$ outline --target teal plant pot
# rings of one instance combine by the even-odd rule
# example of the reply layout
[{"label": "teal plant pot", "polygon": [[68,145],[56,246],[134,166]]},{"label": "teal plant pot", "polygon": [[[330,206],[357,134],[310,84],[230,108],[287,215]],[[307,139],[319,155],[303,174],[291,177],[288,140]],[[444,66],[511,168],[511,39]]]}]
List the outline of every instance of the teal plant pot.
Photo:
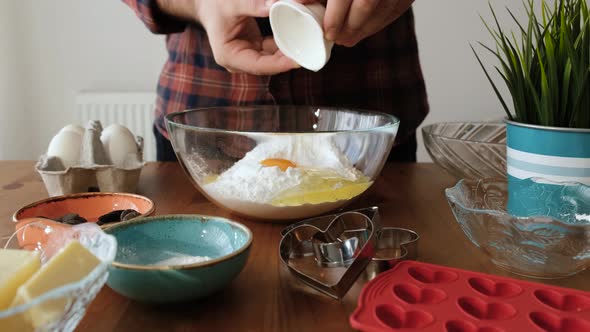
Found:
[{"label": "teal plant pot", "polygon": [[[248,228],[236,222],[223,218],[194,215],[171,215],[137,219],[115,225],[104,231],[117,239],[118,247],[116,258],[111,267],[107,285],[119,294],[138,301],[155,303],[178,302],[193,300],[207,296],[224,288],[237,276],[246,264],[252,241],[252,234]],[[188,256],[206,257],[210,260],[200,262],[186,260]]]},{"label": "teal plant pot", "polygon": [[[561,219],[565,209],[576,209],[576,202],[570,202],[567,195],[571,192],[578,192],[579,184],[590,185],[590,129],[583,129],[548,127],[529,125],[511,121],[507,121],[507,150],[508,198],[507,212],[515,216],[525,217],[536,216],[547,216]],[[536,184],[531,187],[531,181]]]}]

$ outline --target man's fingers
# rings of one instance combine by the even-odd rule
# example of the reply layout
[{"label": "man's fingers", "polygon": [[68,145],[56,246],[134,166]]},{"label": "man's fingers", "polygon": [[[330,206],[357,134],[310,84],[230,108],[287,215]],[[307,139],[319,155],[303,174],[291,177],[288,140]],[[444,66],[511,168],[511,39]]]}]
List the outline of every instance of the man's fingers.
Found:
[{"label": "man's fingers", "polygon": [[256,75],[272,75],[288,71],[299,67],[299,65],[292,60],[288,58],[278,50],[272,38],[267,38],[262,43],[262,48],[259,50],[253,47],[252,43],[242,40],[236,40],[226,45],[224,51],[228,52],[223,58],[227,60],[221,65],[229,70],[235,72],[243,72]]},{"label": "man's fingers", "polygon": [[[363,25],[368,21],[378,5],[380,0],[354,0],[351,6],[349,11],[347,20],[343,28],[344,33],[355,33],[362,29]],[[397,0],[384,0],[386,1],[397,2]]]},{"label": "man's fingers", "polygon": [[412,5],[415,0],[399,0],[394,13],[394,18],[396,19],[403,15]]},{"label": "man's fingers", "polygon": [[261,47],[262,51],[267,53],[269,54],[273,54],[277,52],[278,51],[278,47],[275,42],[273,37],[266,37],[262,42]]},{"label": "man's fingers", "polygon": [[380,31],[404,14],[411,6],[414,0],[380,0],[375,4],[377,6],[364,22],[354,31],[354,25],[359,23],[353,23],[353,29],[348,28],[345,26],[335,43],[341,45],[348,47],[352,47],[362,40]]},{"label": "man's fingers", "polygon": [[[279,0],[237,0],[231,1],[223,0],[219,0],[219,1],[227,1],[227,4],[231,6],[231,11],[230,15],[235,16],[268,17],[270,8],[274,2]],[[205,0],[206,1],[218,1],[218,0]]]},{"label": "man's fingers", "polygon": [[350,7],[352,3],[352,0],[330,0],[327,4],[326,13],[324,18],[324,22],[325,38],[329,40],[336,40],[339,34],[343,27],[349,11]]},{"label": "man's fingers", "polygon": [[247,49],[239,52],[235,57],[235,62],[232,67],[238,71],[256,75],[272,75],[282,73],[300,67],[295,62],[285,56],[279,51],[278,51],[273,54],[266,54],[266,55],[252,49]]}]

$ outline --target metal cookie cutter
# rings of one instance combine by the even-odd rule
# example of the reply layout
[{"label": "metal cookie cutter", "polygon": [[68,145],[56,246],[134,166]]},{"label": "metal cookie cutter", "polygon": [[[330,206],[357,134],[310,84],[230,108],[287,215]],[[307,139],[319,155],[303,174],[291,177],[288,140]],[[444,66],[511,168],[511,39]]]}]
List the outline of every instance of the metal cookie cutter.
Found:
[{"label": "metal cookie cutter", "polygon": [[372,207],[363,209],[310,219],[293,224],[282,231],[282,237],[279,248],[280,257],[294,276],[313,288],[337,300],[343,297],[369,264],[374,255],[377,243],[377,238],[380,227],[378,207]]},{"label": "metal cookie cutter", "polygon": [[385,227],[381,229],[379,237],[377,241],[377,247],[371,262],[367,267],[365,273],[365,277],[369,280],[373,279],[380,273],[390,269],[402,260],[415,260],[418,255],[418,245],[419,235],[415,232],[409,229],[393,227]]}]

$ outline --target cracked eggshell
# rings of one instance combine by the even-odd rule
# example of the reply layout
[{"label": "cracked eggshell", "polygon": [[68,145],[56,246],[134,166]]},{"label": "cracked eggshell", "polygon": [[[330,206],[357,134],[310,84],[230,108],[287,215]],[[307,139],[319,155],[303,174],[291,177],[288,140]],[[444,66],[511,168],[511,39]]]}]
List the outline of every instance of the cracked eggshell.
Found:
[{"label": "cracked eggshell", "polygon": [[117,124],[113,124],[103,129],[100,139],[108,156],[115,167],[124,167],[130,156],[134,156],[138,153],[138,148],[134,135],[125,127]]},{"label": "cracked eggshell", "polygon": [[77,131],[71,130],[63,130],[53,137],[49,144],[47,151],[47,157],[57,157],[62,163],[65,168],[69,168],[78,164],[80,157],[80,153],[82,141],[82,136]]}]

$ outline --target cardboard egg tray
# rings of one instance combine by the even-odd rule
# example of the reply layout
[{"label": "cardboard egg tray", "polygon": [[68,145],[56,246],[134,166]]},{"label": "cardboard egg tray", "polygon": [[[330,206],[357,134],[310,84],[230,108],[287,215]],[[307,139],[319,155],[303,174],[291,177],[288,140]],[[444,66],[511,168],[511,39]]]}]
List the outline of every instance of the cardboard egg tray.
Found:
[{"label": "cardboard egg tray", "polygon": [[122,166],[116,167],[111,163],[100,140],[103,127],[99,121],[90,121],[85,129],[82,139],[79,165],[66,168],[59,158],[43,155],[39,159],[35,168],[42,178],[50,197],[75,193],[96,191],[105,192],[122,192],[135,193],[141,171],[145,164],[143,160],[143,137],[136,137],[137,153],[131,154]]},{"label": "cardboard egg tray", "polygon": [[468,271],[411,261],[404,261],[365,285],[360,295],[357,308],[351,316],[350,321],[353,328],[363,331],[415,330],[424,331],[470,332],[548,331],[553,332],[575,332],[590,331],[590,293],[586,292]]}]

